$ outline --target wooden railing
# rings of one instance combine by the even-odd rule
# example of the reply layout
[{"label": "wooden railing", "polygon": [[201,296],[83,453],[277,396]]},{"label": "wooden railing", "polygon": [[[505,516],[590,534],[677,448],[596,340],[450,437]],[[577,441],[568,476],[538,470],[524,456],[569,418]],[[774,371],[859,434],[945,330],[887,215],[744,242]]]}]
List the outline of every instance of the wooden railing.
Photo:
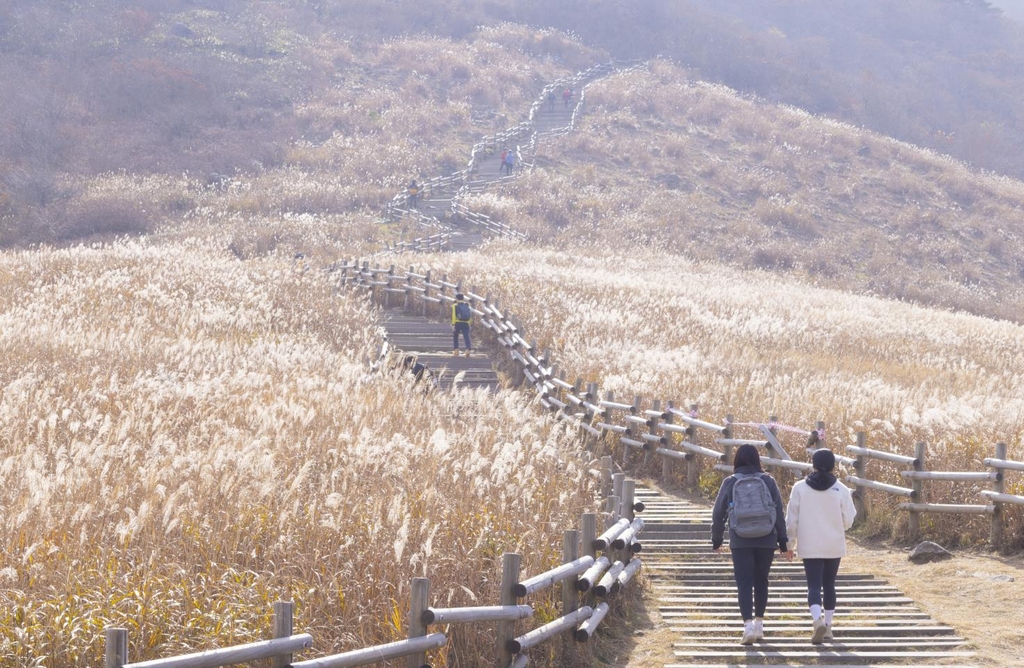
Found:
[{"label": "wooden railing", "polygon": [[[670,476],[676,463],[686,463],[686,484],[695,488],[704,463],[722,474],[731,474],[734,448],[749,443],[763,450],[762,463],[772,471],[805,473],[813,469],[809,459],[815,449],[825,446],[825,422],[819,421],[811,430],[782,424],[774,415],[764,422],[737,422],[728,414],[722,424],[700,419],[696,404],[683,409],[677,402],[656,400],[646,403],[639,395],[626,402],[616,400],[610,392],[600,392],[597,383],[569,382],[553,362],[551,353],[537,350],[511,315],[503,312],[496,301],[471,289],[466,295],[477,318],[473,327],[487,329],[496,344],[505,350],[517,381],[535,392],[541,405],[594,439],[610,439],[622,446],[623,466],[633,453],[661,457],[664,477]],[[925,445],[919,444],[914,457],[866,448],[862,433],[857,442],[836,453],[838,463],[854,468],[855,474],[847,477],[863,514],[870,512],[868,489],[906,497],[910,500],[896,507],[909,513],[909,531],[915,539],[920,532],[920,514],[927,513],[987,514],[992,516],[991,544],[998,548],[1002,540],[1005,505],[1024,505],[1024,497],[1005,493],[1004,475],[1009,471],[1024,471],[1024,463],[1006,460],[1006,444],[996,444],[994,457],[984,460],[989,472],[952,472],[928,471],[925,467]],[[406,309],[417,308],[426,316],[435,305],[441,318],[454,297],[445,294],[445,287],[462,291],[462,281],[431,283],[428,274],[371,266],[368,261],[338,263],[341,284],[366,289],[387,306],[399,294]],[[978,492],[985,504],[925,503],[924,484],[929,480],[991,483],[991,489]],[[910,488],[867,478],[867,461],[872,459],[913,467],[897,476],[910,480]],[[784,445],[783,439],[797,437],[800,443]]]},{"label": "wooden railing", "polygon": [[[538,134],[535,128],[535,121],[549,92],[559,90],[567,86],[579,91],[579,97],[574,106],[569,124],[563,128],[542,133],[549,136],[565,134],[573,129],[583,111],[587,85],[596,79],[618,70],[628,71],[642,67],[642,61],[614,61],[595,66],[569,77],[555,81],[544,88],[529,110],[527,119],[501,132],[485,137],[473,145],[467,167],[447,175],[431,178],[421,184],[421,197],[428,197],[432,194],[444,193],[452,195],[452,212],[484,230],[504,237],[525,238],[525,234],[515,231],[508,225],[494,221],[484,214],[475,213],[458,201],[465,196],[484,191],[493,185],[516,178],[522,169],[533,168]],[[407,193],[396,194],[386,208],[385,219],[392,220],[409,217],[421,225],[451,233],[452,227],[409,206]],[[520,167],[513,175],[485,179],[476,178],[486,159],[492,159],[503,146],[516,153]],[[411,247],[400,249],[419,251],[438,249],[413,243]]]},{"label": "wooden railing", "polygon": [[[409,607],[408,639],[293,663],[293,654],[312,648],[313,638],[308,634],[293,635],[293,603],[285,602],[274,603],[273,639],[161,659],[129,663],[127,629],[106,629],[105,668],[217,668],[245,662],[269,659],[271,668],[346,668],[405,658],[410,668],[425,666],[428,652],[445,647],[449,639],[444,633],[430,632],[430,626],[472,623],[493,623],[496,627],[495,666],[527,666],[529,649],[569,631],[578,642],[587,642],[605,618],[616,595],[631,582],[643,564],[635,555],[643,549],[637,538],[645,523],[635,515],[643,510],[643,504],[634,501],[635,482],[613,471],[610,456],[602,459],[602,506],[605,523],[604,533],[598,534],[598,513],[584,513],[579,529],[564,531],[562,564],[545,572],[521,580],[519,553],[507,553],[503,555],[501,585],[498,605],[456,608],[433,607],[430,602],[430,584],[428,578],[413,578]],[[547,590],[561,584],[561,617],[521,634],[518,622],[533,618],[534,608],[520,600]]]}]

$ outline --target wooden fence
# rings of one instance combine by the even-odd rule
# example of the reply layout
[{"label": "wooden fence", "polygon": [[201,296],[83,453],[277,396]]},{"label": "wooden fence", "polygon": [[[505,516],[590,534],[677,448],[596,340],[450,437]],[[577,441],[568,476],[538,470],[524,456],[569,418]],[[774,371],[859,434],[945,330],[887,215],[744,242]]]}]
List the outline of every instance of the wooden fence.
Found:
[{"label": "wooden fence", "polygon": [[[762,422],[737,422],[728,414],[722,424],[700,419],[696,404],[685,408],[672,401],[645,401],[638,395],[627,401],[616,400],[610,392],[600,392],[597,383],[569,382],[553,362],[550,351],[541,352],[527,338],[515,318],[501,310],[496,300],[462,289],[462,281],[431,281],[430,274],[372,266],[368,262],[348,261],[335,265],[343,285],[364,289],[387,307],[400,305],[428,316],[436,306],[438,317],[446,317],[455,290],[464,292],[476,316],[473,327],[487,330],[494,342],[505,351],[517,381],[535,392],[542,406],[595,439],[611,439],[623,446],[623,466],[633,454],[661,457],[664,478],[672,474],[674,466],[685,464],[687,484],[694,489],[705,463],[722,474],[731,474],[733,449],[749,443],[762,449],[762,463],[772,471],[805,473],[811,471],[810,454],[824,445],[826,429],[823,421],[808,429],[784,425],[774,415]],[[995,444],[993,457],[983,460],[989,470],[981,472],[930,471],[925,468],[926,446],[918,443],[914,457],[867,448],[863,432],[854,443],[838,448],[837,461],[855,471],[844,479],[855,488],[854,496],[863,515],[870,513],[869,490],[907,497],[908,502],[899,504],[898,509],[909,513],[909,537],[915,539],[921,535],[920,516],[929,512],[991,515],[990,543],[995,549],[1002,545],[1006,506],[1024,506],[1024,497],[1004,492],[1007,472],[1024,471],[1024,463],[1007,460],[1005,443]],[[946,481],[991,484],[991,489],[977,491],[981,504],[930,503],[926,498],[926,481]],[[869,459],[911,467],[895,476],[910,480],[910,488],[868,478]],[[783,445],[784,434],[799,438],[798,444]]]},{"label": "wooden fence", "polygon": [[[570,632],[577,642],[587,642],[605,618],[616,595],[635,578],[643,563],[636,555],[643,548],[637,538],[645,523],[635,515],[645,508],[634,500],[635,482],[621,473],[613,473],[611,457],[602,460],[603,533],[598,534],[598,513],[583,514],[580,529],[564,531],[562,564],[545,572],[521,580],[519,553],[505,553],[498,605],[457,608],[439,608],[430,605],[430,584],[428,578],[413,578],[411,585],[408,639],[303,661],[293,661],[293,654],[312,648],[312,635],[293,633],[293,603],[274,603],[273,639],[162,659],[129,663],[127,629],[110,627],[105,634],[105,668],[217,668],[250,661],[269,660],[271,668],[347,668],[407,657],[408,668],[425,666],[428,652],[445,647],[449,638],[443,633],[430,631],[431,626],[471,623],[494,623],[496,642],[493,665],[521,667],[528,665],[530,648]],[[520,601],[561,584],[561,617],[522,633],[518,622],[533,618],[534,608]]]},{"label": "wooden fence", "polygon": [[[498,178],[480,178],[476,176],[484,160],[492,157],[503,147],[508,147],[518,156],[521,168],[529,169],[533,167],[538,135],[556,136],[573,130],[583,110],[587,85],[596,79],[616,71],[629,71],[643,66],[642,61],[610,61],[548,84],[533,103],[525,120],[501,132],[485,137],[473,145],[468,163],[465,168],[444,176],[434,177],[421,183],[421,197],[451,194],[453,213],[491,233],[504,237],[525,238],[523,234],[482,214],[475,213],[460,203],[460,199],[470,194],[482,192],[495,183],[500,183],[516,178],[510,175]],[[549,93],[566,87],[579,88],[579,97],[567,126],[554,131],[538,132],[535,127],[535,121]],[[404,192],[396,195],[386,207],[386,220],[410,217],[421,225],[450,233],[452,228],[408,205],[408,195]],[[402,250],[438,250],[417,240],[400,244]]]}]

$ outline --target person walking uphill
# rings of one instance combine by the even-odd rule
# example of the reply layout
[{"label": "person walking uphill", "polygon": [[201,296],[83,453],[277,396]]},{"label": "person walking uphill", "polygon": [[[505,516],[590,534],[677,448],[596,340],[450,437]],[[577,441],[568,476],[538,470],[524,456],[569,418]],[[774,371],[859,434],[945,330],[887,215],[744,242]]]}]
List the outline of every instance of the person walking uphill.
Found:
[{"label": "person walking uphill", "polygon": [[768,580],[776,546],[787,559],[792,559],[792,552],[788,551],[787,520],[781,511],[782,501],[776,481],[762,470],[759,455],[755,446],[747,444],[738,448],[733,459],[734,473],[723,481],[714,505],[712,523],[712,548],[718,554],[721,550],[727,520],[729,527],[729,540],[739,607],[744,623],[744,630],[741,643],[747,646],[764,637],[763,622],[768,596]]},{"label": "person walking uphill", "polygon": [[452,305],[453,345],[453,355],[458,355],[458,344],[460,332],[462,334],[466,350],[465,354],[468,358],[471,350],[470,337],[470,324],[472,317],[472,311],[468,303],[465,302],[465,297],[463,293],[457,293],[455,297],[456,301]]},{"label": "person walking uphill", "polygon": [[813,623],[811,642],[817,644],[832,640],[832,625],[836,602],[836,580],[841,559],[846,553],[845,530],[851,527],[856,514],[851,491],[833,475],[836,459],[829,449],[819,449],[812,454],[813,471],[804,479],[794,484],[787,510],[787,522],[793,534],[797,553],[803,562],[807,583],[807,599]]},{"label": "person walking uphill", "polygon": [[511,175],[516,161],[516,155],[514,151],[511,150],[506,153],[504,157],[504,161],[505,171],[506,175]]}]

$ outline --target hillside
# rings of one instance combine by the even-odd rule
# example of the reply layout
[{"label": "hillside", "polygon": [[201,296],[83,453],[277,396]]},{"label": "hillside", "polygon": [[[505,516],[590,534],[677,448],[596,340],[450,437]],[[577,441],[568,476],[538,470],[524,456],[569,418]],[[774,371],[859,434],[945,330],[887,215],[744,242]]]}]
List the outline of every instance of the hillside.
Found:
[{"label": "hillside", "polygon": [[[296,627],[314,633],[320,653],[400,638],[409,578],[429,572],[435,599],[457,607],[495,599],[497,561],[506,550],[522,550],[525,569],[537,571],[557,561],[562,529],[592,505],[598,478],[575,430],[542,414],[524,393],[422,393],[404,373],[367,373],[379,342],[379,310],[323,272],[334,259],[368,256],[402,229],[380,224],[382,206],[411,178],[461,169],[474,140],[519,121],[544,84],[622,51],[613,43],[508,22],[542,3],[465,2],[169,0],[38,3],[16,0],[0,5],[0,124],[0,243],[18,248],[0,251],[0,508],[0,663],[29,666],[43,656],[56,667],[98,665],[103,627],[130,626],[134,661],[268,636],[270,602],[281,597],[297,602]],[[461,256],[390,255],[383,261],[447,270],[495,294],[566,370],[617,392],[697,402],[706,417],[779,415],[799,425],[824,418],[837,445],[862,428],[874,444],[901,451],[923,438],[941,451],[935,463],[977,461],[1000,438],[1021,458],[1021,185],[874,133],[738,94],[667,61],[653,61],[650,72],[608,79],[588,91],[589,110],[576,134],[543,145],[538,168],[505,191],[475,198],[474,206],[532,234],[528,244],[496,242]],[[488,629],[469,629],[435,658],[439,665],[472,666],[494,646]],[[948,522],[932,527],[947,542],[976,543],[984,526]],[[900,529],[891,518],[870,529],[881,536]],[[610,8],[665,6],[607,2]]]},{"label": "hillside", "polygon": [[1008,178],[976,173],[946,157],[798,110],[743,97],[724,87],[689,80],[687,71],[661,62],[649,74],[616,78],[597,84],[589,94],[589,112],[581,131],[542,148],[542,167],[502,196],[481,196],[475,205],[529,232],[541,244],[563,245],[571,240],[585,240],[597,247],[628,246],[676,252],[691,258],[801,277],[816,284],[1019,321],[1024,310],[1024,184]]}]

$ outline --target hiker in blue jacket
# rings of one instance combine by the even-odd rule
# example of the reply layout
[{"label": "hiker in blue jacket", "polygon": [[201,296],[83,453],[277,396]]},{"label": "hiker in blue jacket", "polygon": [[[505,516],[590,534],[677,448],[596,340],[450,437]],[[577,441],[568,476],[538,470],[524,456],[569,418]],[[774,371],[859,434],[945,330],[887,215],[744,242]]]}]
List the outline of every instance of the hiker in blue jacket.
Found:
[{"label": "hiker in blue jacket", "polygon": [[734,473],[723,481],[713,509],[712,536],[712,548],[717,553],[721,553],[726,523],[729,522],[729,543],[740,611],[744,622],[744,630],[741,643],[747,645],[764,638],[763,620],[767,604],[769,575],[776,547],[789,561],[794,557],[789,550],[785,514],[780,493],[776,481],[762,470],[759,455],[755,446],[747,444],[737,448],[733,462]]}]

